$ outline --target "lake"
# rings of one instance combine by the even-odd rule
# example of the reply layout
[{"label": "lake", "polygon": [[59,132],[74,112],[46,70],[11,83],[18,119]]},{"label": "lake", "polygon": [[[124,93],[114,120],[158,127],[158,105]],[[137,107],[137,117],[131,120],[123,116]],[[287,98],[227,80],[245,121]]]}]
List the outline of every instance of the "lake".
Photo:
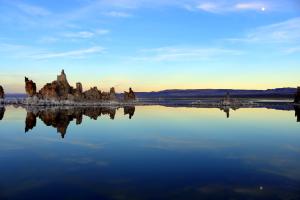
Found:
[{"label": "lake", "polygon": [[230,111],[225,109],[152,106],[143,106],[120,108],[64,108],[42,109],[33,108],[27,109],[9,106],[0,110],[0,169],[0,199],[73,199],[141,199],[150,200],[170,199],[174,200],[213,199],[300,199],[300,124],[299,109],[244,108]]}]

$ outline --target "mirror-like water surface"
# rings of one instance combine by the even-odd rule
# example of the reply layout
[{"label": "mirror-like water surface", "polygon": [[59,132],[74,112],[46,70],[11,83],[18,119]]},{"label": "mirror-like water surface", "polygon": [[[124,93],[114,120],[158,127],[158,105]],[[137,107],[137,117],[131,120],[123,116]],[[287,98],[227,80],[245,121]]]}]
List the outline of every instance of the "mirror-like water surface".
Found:
[{"label": "mirror-like water surface", "polygon": [[280,110],[261,108],[246,108],[233,111],[210,108],[177,108],[158,106],[141,106],[139,107],[114,108],[50,109],[27,109],[10,107],[0,108],[0,199],[143,199],[296,199],[300,199],[300,135],[299,110]]}]

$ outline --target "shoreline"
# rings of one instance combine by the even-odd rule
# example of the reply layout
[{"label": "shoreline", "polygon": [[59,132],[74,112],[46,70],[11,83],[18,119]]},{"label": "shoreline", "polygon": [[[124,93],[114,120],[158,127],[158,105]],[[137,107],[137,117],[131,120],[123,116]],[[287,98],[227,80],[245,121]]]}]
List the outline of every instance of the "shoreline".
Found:
[{"label": "shoreline", "polygon": [[186,101],[186,99],[166,99],[162,101],[155,99],[149,99],[145,101],[141,100],[132,101],[128,102],[122,101],[97,101],[99,102],[91,101],[77,102],[68,100],[58,101],[43,100],[33,101],[29,98],[23,99],[14,98],[16,99],[0,99],[0,106],[14,105],[18,106],[27,107],[77,107],[115,107],[138,106],[149,106],[154,105],[169,106],[173,106],[177,107],[181,106],[196,107],[202,107],[221,108],[225,107],[236,108],[245,108],[271,106],[300,106],[300,103],[295,103],[290,99],[263,99],[259,98],[239,99],[234,99],[238,101],[231,103],[224,103],[218,99],[214,98],[196,99]]}]

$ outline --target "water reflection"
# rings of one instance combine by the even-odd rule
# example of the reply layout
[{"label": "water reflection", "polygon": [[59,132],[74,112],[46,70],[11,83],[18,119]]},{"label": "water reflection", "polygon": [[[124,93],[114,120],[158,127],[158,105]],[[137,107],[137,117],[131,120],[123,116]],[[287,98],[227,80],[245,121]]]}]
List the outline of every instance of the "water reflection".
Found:
[{"label": "water reflection", "polygon": [[[45,125],[55,127],[60,134],[63,139],[67,133],[67,129],[71,121],[76,120],[76,125],[81,125],[83,116],[87,116],[92,119],[97,120],[101,116],[105,116],[105,115],[109,116],[111,120],[114,120],[115,118],[117,108],[107,107],[86,107],[84,108],[54,108],[44,109],[30,108],[26,108],[27,112],[25,123],[25,133],[33,129],[36,125],[37,118],[44,122]],[[124,113],[125,115],[129,114],[129,118],[131,119],[135,111],[135,107],[124,107]]]},{"label": "water reflection", "polygon": [[220,110],[225,112],[226,113],[226,117],[229,118],[230,118],[230,107],[226,106],[222,107],[221,106]]},{"label": "water reflection", "polygon": [[296,106],[294,107],[295,111],[295,115],[297,119],[297,122],[300,122],[300,106]]},{"label": "water reflection", "polygon": [[[0,122],[0,177],[0,199],[123,199],[180,199],[184,200],[203,199],[300,199],[300,161],[299,157],[300,147],[299,123],[295,122],[294,113],[299,121],[300,109],[292,105],[288,107],[268,107],[269,109],[244,108],[234,112],[234,108],[197,108],[152,106],[116,108],[26,108],[27,114],[24,109],[7,107],[4,120]],[[24,128],[24,117],[26,117],[26,131],[34,129],[33,133],[42,133],[29,137],[20,134]],[[63,141],[52,133],[57,129],[64,137],[66,133],[70,136]],[[81,127],[74,128],[75,123]],[[227,115],[231,120],[224,119]],[[4,107],[0,113],[4,114]],[[45,128],[45,124],[52,127]]]},{"label": "water reflection", "polygon": [[5,107],[0,107],[0,120],[2,120],[4,116],[5,111]]},{"label": "water reflection", "polygon": [[[27,112],[25,123],[25,132],[32,130],[36,126],[38,117],[45,125],[55,127],[60,134],[63,139],[67,133],[67,129],[71,121],[76,120],[76,125],[81,125],[83,118],[83,116],[87,116],[92,119],[97,120],[101,116],[109,116],[110,119],[113,120],[115,119],[116,111],[118,108],[108,107],[86,107],[80,108],[70,107],[72,108],[66,107],[44,108],[32,107],[25,108]],[[300,122],[300,106],[295,106],[293,107],[289,106],[285,106],[275,107],[269,106],[265,108],[271,109],[282,110],[295,110],[295,116],[298,122]],[[128,115],[131,120],[135,113],[135,106],[126,106],[122,109],[124,110],[124,115]],[[225,113],[227,118],[230,118],[230,111],[239,109],[235,108],[225,106],[225,107],[218,108]],[[6,110],[5,107],[0,107],[0,120],[4,119],[4,114]]]},{"label": "water reflection", "polygon": [[133,106],[125,106],[124,109],[124,115],[129,115],[129,118],[130,120],[133,116],[135,112],[135,107]]}]

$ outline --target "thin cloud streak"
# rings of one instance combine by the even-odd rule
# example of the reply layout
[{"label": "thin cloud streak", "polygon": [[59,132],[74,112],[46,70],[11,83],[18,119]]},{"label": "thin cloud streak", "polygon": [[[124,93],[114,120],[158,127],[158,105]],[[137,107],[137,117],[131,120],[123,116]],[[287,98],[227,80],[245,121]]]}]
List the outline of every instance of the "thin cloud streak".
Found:
[{"label": "thin cloud streak", "polygon": [[284,52],[287,54],[292,54],[300,52],[300,46],[296,46],[298,47],[292,47],[287,49],[286,48]]},{"label": "thin cloud streak", "polygon": [[233,38],[227,39],[228,41],[235,42],[257,43],[293,43],[300,42],[300,17],[296,17],[298,18],[293,18],[285,21],[269,25],[256,28],[256,29],[249,32],[244,36],[246,37],[237,38]]},{"label": "thin cloud streak", "polygon": [[142,56],[137,58],[134,58],[135,60],[148,61],[160,62],[165,61],[194,61],[214,59],[221,56],[238,56],[243,54],[244,52],[237,50],[221,48],[187,48],[167,47],[161,47],[163,48],[149,49],[145,49],[140,52],[142,52],[147,54],[146,56]]},{"label": "thin cloud streak", "polygon": [[237,3],[231,3],[233,2],[227,3],[222,2],[224,1],[220,1],[218,2],[207,2],[201,3],[194,7],[197,8],[192,10],[196,11],[195,10],[197,9],[202,11],[208,12],[216,14],[221,13],[235,12],[248,11],[263,11],[270,10],[271,8],[270,4],[259,2]]},{"label": "thin cloud streak", "polygon": [[110,33],[110,30],[104,29],[98,29],[100,30],[92,31],[84,31],[74,32],[70,32],[62,34],[63,37],[70,38],[83,38],[81,39],[96,37],[94,36],[101,35],[105,35]]},{"label": "thin cloud streak", "polygon": [[46,16],[51,14],[51,12],[45,8],[39,6],[33,5],[22,3],[17,3],[15,4],[14,4],[18,9],[25,13],[29,15],[36,16]]},{"label": "thin cloud streak", "polygon": [[48,59],[59,58],[76,57],[81,57],[83,56],[95,54],[104,52],[105,49],[102,47],[96,46],[90,48],[77,50],[62,52],[47,53],[34,55],[32,56],[31,57],[35,59]]},{"label": "thin cloud streak", "polygon": [[127,18],[132,17],[132,15],[128,13],[124,12],[116,11],[111,11],[109,12],[104,12],[103,14],[110,17],[123,18]]}]

